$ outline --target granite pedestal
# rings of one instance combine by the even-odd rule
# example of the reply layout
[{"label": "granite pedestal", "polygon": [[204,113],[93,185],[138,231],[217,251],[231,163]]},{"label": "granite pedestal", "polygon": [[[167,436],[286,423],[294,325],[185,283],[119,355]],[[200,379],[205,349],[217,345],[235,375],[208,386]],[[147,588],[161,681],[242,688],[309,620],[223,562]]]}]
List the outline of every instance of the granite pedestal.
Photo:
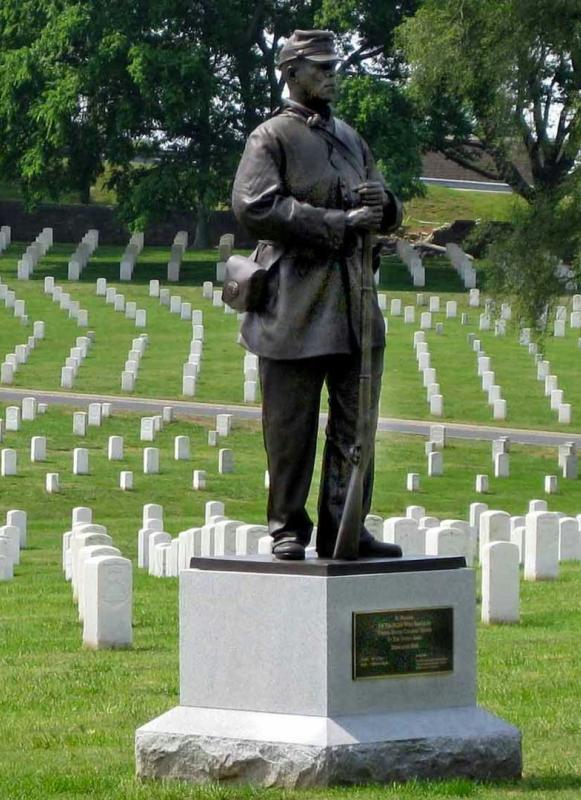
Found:
[{"label": "granite pedestal", "polygon": [[192,559],[192,568],[180,573],[180,705],[136,730],[137,773],[143,777],[174,777],[198,782],[223,781],[285,787],[300,787],[461,776],[483,779],[521,776],[520,731],[476,706],[475,594],[473,573],[460,557],[424,557],[340,562],[315,559],[304,562],[277,562],[269,556]]}]

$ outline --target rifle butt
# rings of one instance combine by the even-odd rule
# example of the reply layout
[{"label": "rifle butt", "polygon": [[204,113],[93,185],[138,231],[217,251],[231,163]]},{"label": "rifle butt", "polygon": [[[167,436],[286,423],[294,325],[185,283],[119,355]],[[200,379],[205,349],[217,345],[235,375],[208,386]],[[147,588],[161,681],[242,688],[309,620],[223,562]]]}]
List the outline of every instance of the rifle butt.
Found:
[{"label": "rifle butt", "polygon": [[333,559],[357,560],[359,552],[359,542],[361,530],[361,512],[363,501],[363,471],[360,464],[353,467],[351,475],[340,525],[333,555]]}]

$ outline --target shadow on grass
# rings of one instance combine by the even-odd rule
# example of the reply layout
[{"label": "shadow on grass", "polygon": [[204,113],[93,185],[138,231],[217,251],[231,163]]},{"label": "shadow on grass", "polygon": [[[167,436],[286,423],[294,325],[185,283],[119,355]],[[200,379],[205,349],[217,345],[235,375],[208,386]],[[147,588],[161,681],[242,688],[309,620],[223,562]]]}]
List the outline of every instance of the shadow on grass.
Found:
[{"label": "shadow on grass", "polygon": [[579,790],[581,797],[581,775],[568,773],[562,774],[556,772],[545,775],[531,775],[526,777],[521,781],[514,784],[514,787],[522,792],[531,792],[542,791],[557,792],[565,790]]}]

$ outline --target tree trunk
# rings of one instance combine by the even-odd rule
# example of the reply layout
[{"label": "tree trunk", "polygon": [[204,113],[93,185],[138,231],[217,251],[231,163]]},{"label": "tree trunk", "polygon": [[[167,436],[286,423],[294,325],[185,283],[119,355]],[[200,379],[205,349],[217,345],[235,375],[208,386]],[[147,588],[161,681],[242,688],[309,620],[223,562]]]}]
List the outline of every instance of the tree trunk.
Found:
[{"label": "tree trunk", "polygon": [[199,205],[197,209],[195,233],[193,247],[196,249],[205,249],[209,247],[208,229],[209,213],[208,209],[203,205]]},{"label": "tree trunk", "polygon": [[91,197],[90,195],[91,185],[90,181],[84,181],[80,188],[79,193],[79,197],[80,203],[87,205],[91,203]]}]

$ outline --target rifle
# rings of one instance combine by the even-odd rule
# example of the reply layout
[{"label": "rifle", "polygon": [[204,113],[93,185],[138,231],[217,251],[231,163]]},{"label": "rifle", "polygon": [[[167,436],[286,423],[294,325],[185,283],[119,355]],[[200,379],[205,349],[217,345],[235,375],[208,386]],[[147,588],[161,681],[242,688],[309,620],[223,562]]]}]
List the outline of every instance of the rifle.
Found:
[{"label": "rifle", "polygon": [[350,455],[352,469],[337,538],[333,555],[334,559],[357,560],[359,551],[359,541],[361,532],[364,485],[364,480],[371,452],[370,439],[371,371],[371,335],[372,331],[371,306],[373,287],[372,252],[373,242],[371,233],[365,231],[363,238],[362,270],[361,275],[360,346],[361,352],[360,363],[358,413],[355,445],[351,448]]}]

